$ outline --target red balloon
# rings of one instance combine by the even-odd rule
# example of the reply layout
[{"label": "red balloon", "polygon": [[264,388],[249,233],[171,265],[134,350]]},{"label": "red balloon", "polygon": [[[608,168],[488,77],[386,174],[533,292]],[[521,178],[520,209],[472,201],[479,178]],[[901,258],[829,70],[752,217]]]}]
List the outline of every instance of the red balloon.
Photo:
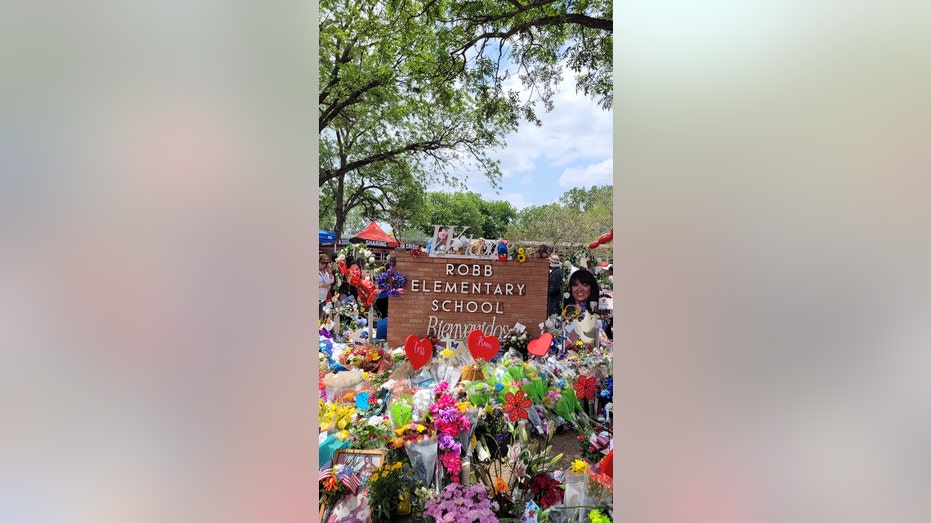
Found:
[{"label": "red balloon", "polygon": [[589,246],[590,249],[594,249],[598,247],[600,244],[597,240],[590,243]]},{"label": "red balloon", "polygon": [[356,286],[357,290],[359,301],[363,306],[368,307],[375,301],[375,284],[370,280],[363,280]]}]

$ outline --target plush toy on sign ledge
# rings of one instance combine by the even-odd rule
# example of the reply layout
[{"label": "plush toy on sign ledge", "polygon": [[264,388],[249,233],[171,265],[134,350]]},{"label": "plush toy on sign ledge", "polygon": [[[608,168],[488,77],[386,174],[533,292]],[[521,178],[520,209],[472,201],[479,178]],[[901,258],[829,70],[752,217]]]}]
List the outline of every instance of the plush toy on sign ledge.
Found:
[{"label": "plush toy on sign ledge", "polygon": [[508,249],[507,240],[503,239],[504,238],[499,238],[497,248],[498,261],[505,262],[508,260]]}]

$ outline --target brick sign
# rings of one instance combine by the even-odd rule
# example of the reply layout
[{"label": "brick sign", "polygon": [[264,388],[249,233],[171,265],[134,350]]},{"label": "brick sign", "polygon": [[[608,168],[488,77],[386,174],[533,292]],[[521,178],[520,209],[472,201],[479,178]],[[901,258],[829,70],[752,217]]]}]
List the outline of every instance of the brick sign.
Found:
[{"label": "brick sign", "polygon": [[524,264],[513,260],[505,262],[471,257],[447,257],[413,256],[399,249],[396,253],[396,270],[405,275],[408,280],[402,297],[389,297],[389,314],[387,339],[389,347],[403,346],[405,338],[411,334],[421,337],[434,336],[438,339],[463,340],[473,329],[480,329],[487,335],[502,337],[518,321],[534,332],[535,326],[546,319],[548,264],[546,259],[530,258]]}]

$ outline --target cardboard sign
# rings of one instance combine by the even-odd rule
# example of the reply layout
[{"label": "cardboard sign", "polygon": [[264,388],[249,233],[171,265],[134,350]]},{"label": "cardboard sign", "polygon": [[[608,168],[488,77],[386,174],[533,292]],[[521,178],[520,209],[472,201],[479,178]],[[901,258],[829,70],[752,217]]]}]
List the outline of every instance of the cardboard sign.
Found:
[{"label": "cardboard sign", "polygon": [[433,353],[433,346],[429,339],[424,338],[419,340],[416,336],[412,335],[407,337],[404,346],[406,355],[410,361],[413,369],[418,370],[428,363],[432,357]]},{"label": "cardboard sign", "polygon": [[493,336],[487,336],[480,330],[476,329],[469,334],[467,339],[469,350],[474,359],[482,359],[488,361],[499,353],[500,343],[497,337]]}]

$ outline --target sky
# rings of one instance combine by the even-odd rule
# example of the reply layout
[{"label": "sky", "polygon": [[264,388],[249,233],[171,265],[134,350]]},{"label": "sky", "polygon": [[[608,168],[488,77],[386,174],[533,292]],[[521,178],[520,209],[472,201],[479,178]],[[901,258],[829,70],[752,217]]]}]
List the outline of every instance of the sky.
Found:
[{"label": "sky", "polygon": [[[552,203],[572,187],[587,187],[612,183],[613,147],[612,133],[613,127],[612,112],[601,109],[595,101],[575,91],[574,79],[571,72],[566,72],[558,93],[554,97],[554,108],[549,114],[541,111],[538,115],[542,122],[540,127],[524,122],[517,131],[506,136],[507,146],[491,155],[500,161],[503,174],[499,191],[495,191],[484,177],[477,175],[470,176],[467,183],[471,190],[480,193],[485,200],[507,200],[518,210],[529,206]],[[441,186],[429,190],[444,190]]]}]

